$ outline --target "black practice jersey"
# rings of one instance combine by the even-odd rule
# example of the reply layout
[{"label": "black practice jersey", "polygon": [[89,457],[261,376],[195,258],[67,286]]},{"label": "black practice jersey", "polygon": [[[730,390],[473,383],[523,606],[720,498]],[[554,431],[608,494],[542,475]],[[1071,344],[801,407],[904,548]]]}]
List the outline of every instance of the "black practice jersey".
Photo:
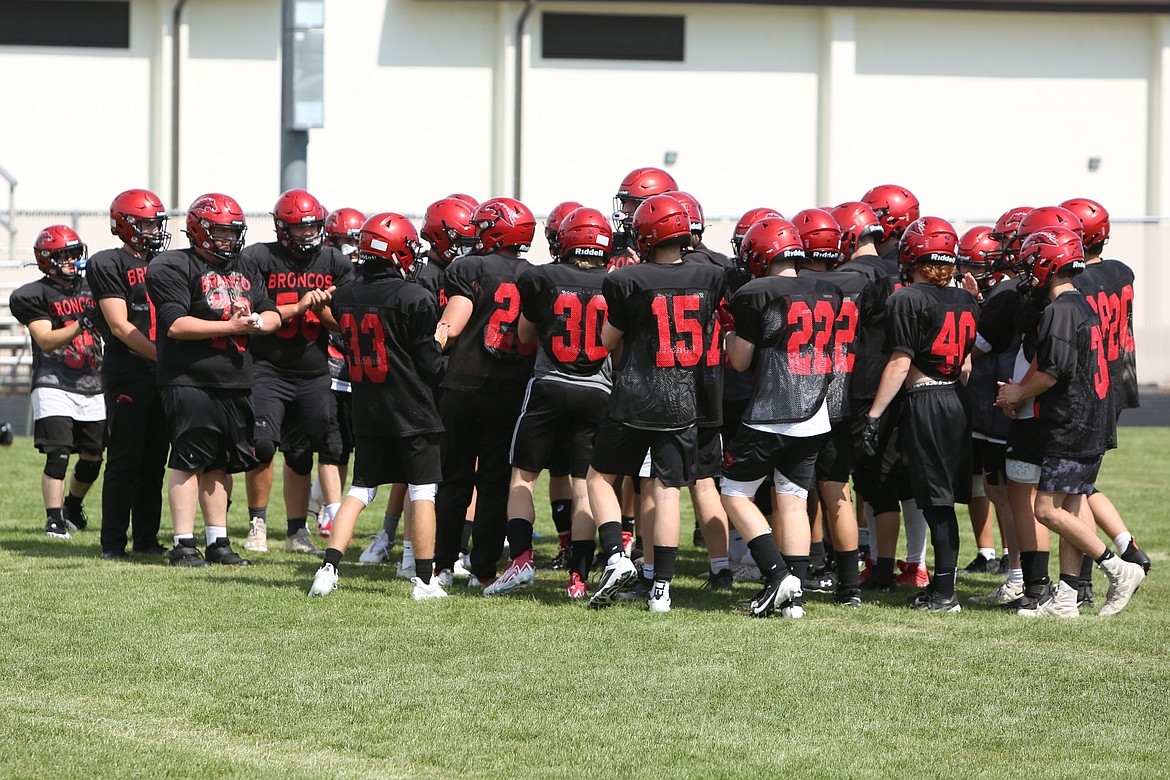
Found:
[{"label": "black practice jersey", "polygon": [[833,377],[834,351],[833,338],[843,298],[841,290],[831,283],[808,276],[768,276],[748,282],[735,295],[731,304],[738,336],[755,346],[752,362],[755,379],[753,394],[743,418],[743,422],[762,424],[799,422],[811,418],[825,401]]},{"label": "black practice jersey", "polygon": [[[723,391],[723,398],[725,402],[738,401],[747,401],[751,396],[754,382],[751,370],[740,372],[733,369],[725,359],[723,367],[724,386]],[[737,269],[733,269],[728,275],[728,289],[725,300],[725,304],[730,312],[730,300],[741,287],[753,278],[748,272]]]},{"label": "black practice jersey", "polygon": [[[850,386],[851,400],[855,402],[870,402],[875,396],[889,356],[884,350],[886,327],[886,303],[891,295],[903,286],[896,264],[876,255],[862,257],[840,266],[837,270],[856,273],[873,282],[875,295],[871,316],[862,320],[857,346],[855,364]],[[886,274],[883,269],[891,265],[895,271]]]},{"label": "black practice jersey", "polygon": [[[297,258],[278,241],[249,245],[242,254],[242,261],[253,264],[266,284],[268,296],[277,307],[296,303],[311,290],[344,285],[352,280],[353,265],[336,247],[324,246],[312,258],[303,260]],[[274,334],[251,338],[250,349],[255,359],[270,364],[280,375],[299,378],[321,376],[328,373],[327,353],[328,333],[315,312],[308,310],[303,314],[286,318]]]},{"label": "black practice jersey", "polygon": [[166,251],[153,259],[147,269],[146,280],[148,292],[156,311],[158,361],[157,376],[159,384],[226,389],[250,389],[253,383],[252,356],[248,350],[248,336],[226,336],[194,340],[180,340],[166,336],[175,321],[186,316],[212,321],[230,319],[233,300],[247,299],[254,314],[277,310],[267,295],[263,279],[253,265],[240,259],[215,265],[202,258],[192,249]]},{"label": "black practice jersey", "polygon": [[710,248],[700,242],[695,248],[684,250],[683,257],[685,261],[702,261],[722,268],[729,273],[734,270],[734,264],[728,256]]},{"label": "black practice jersey", "polygon": [[1100,262],[1087,265],[1084,271],[1074,277],[1074,284],[1101,319],[1103,337],[1109,363],[1113,398],[1117,411],[1140,406],[1136,368],[1136,349],[1133,318],[1134,289],[1134,273],[1128,266],[1118,260],[1106,259]]},{"label": "black practice jersey", "polygon": [[835,326],[832,344],[833,370],[833,380],[829,386],[827,399],[830,421],[838,421],[852,416],[851,385],[863,332],[861,327],[873,317],[878,308],[878,288],[862,274],[846,272],[839,270],[821,272],[803,269],[798,274],[834,284],[841,292],[843,297]]},{"label": "black practice jersey", "polygon": [[898,351],[908,353],[914,366],[927,377],[939,380],[958,380],[964,362],[974,345],[978,307],[974,297],[959,287],[941,287],[927,283],[913,283],[899,289],[890,296],[886,306],[887,318],[884,351],[888,354]]},{"label": "black practice jersey", "polygon": [[438,320],[433,300],[428,292],[415,284],[407,282],[393,272],[387,271],[377,276],[364,274],[355,282],[337,290],[330,303],[332,313],[340,325],[353,399],[352,408],[354,430],[360,435],[403,436],[442,431],[431,386],[439,378],[441,351],[433,336]]},{"label": "black practice jersey", "polygon": [[1046,438],[1045,455],[1084,458],[1102,454],[1115,436],[1115,415],[1110,403],[1110,373],[1100,320],[1082,295],[1076,291],[1069,291],[1062,294],[1045,309],[1041,317],[1037,346],[1036,369],[1056,377],[1056,383],[1048,390],[1036,397],[1036,417]]},{"label": "black practice jersey", "polygon": [[724,294],[725,272],[712,264],[690,262],[667,264],[643,263],[614,270],[604,280],[603,291],[608,307],[609,322],[623,333],[620,364],[616,367],[610,412],[612,419],[637,427],[660,430],[680,429],[696,423],[701,417],[699,384],[708,368],[717,367],[722,358],[720,350],[708,350],[713,340],[719,336],[715,312]]},{"label": "black practice jersey", "polygon": [[[99,251],[89,259],[86,269],[86,277],[95,300],[120,299],[125,302],[128,322],[152,342],[156,340],[155,312],[146,290],[146,271],[149,261],[139,258],[122,248]],[[154,374],[155,364],[135,351],[115,336],[105,327],[103,331],[105,346],[103,373],[111,375],[136,374]]]},{"label": "black practice jersey", "polygon": [[538,378],[549,376],[582,381],[608,390],[611,384],[608,351],[602,344],[601,336],[608,306],[601,289],[608,272],[604,266],[583,268],[571,263],[558,263],[531,267],[523,273],[518,282],[523,316],[537,327],[539,349],[536,356],[534,376]]},{"label": "black practice jersey", "polygon": [[[999,344],[991,344],[992,350],[972,358],[972,369],[967,385],[972,411],[972,431],[997,440],[1006,440],[1011,421],[995,404],[999,384],[1012,378],[1020,341],[1013,325],[1016,321],[1020,298],[1017,292],[1018,278],[1004,280],[987,291],[977,319],[977,335],[990,343],[989,332],[999,341],[1003,332],[1003,341]],[[997,317],[1008,324],[1006,328],[999,322],[993,321]]]},{"label": "black practice jersey", "polygon": [[851,271],[863,274],[872,282],[877,284],[883,277],[898,276],[900,272],[896,259],[875,255],[864,255],[850,260],[839,266],[837,270]]},{"label": "black practice jersey", "polygon": [[[722,351],[723,337],[721,325],[716,318],[713,336],[708,342],[707,360],[703,361],[703,368],[697,388],[699,393],[699,416],[698,423],[700,427],[721,427],[723,419],[724,377],[724,363]],[[696,248],[683,253],[683,261],[707,265],[720,269],[724,275],[724,290],[729,289],[736,270],[729,258],[700,244]]]},{"label": "black practice jersey", "polygon": [[[101,336],[84,329],[69,343],[50,352],[44,352],[32,338],[33,358],[32,387],[56,388],[83,395],[96,395],[102,392],[101,368],[103,356]],[[9,302],[10,311],[17,320],[25,325],[37,320],[48,320],[55,331],[76,320],[83,312],[96,306],[95,301],[85,280],[81,279],[68,289],[57,284],[50,277],[46,276],[41,279],[21,286],[12,292]]]},{"label": "black practice jersey", "polygon": [[513,258],[500,254],[490,254],[483,256],[468,255],[455,259],[446,270],[444,285],[449,300],[457,296],[468,298],[473,304],[472,315],[451,349],[448,369],[442,383],[443,388],[466,390],[501,389],[521,385],[530,377],[536,345],[521,345],[517,331],[521,305],[517,282],[523,272],[532,267],[526,260]]},{"label": "black practice jersey", "polygon": [[447,303],[447,299],[444,284],[445,270],[436,263],[427,261],[411,279],[431,294],[436,306],[440,318]]}]

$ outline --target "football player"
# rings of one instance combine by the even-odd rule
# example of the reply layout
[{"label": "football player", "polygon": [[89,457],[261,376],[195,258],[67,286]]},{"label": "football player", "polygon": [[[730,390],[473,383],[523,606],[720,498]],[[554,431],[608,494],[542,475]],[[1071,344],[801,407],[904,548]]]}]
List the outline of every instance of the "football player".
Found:
[{"label": "football player", "polygon": [[[55,538],[70,539],[70,530],[84,530],[88,523],[81,503],[101,470],[106,408],[102,392],[102,341],[98,331],[99,313],[86,281],[79,270],[86,257],[86,246],[71,227],[56,224],[39,231],[32,247],[38,268],[45,276],[13,290],[8,303],[13,316],[29,330],[33,348],[32,385],[31,397],[35,445],[46,459],[40,486],[46,512],[45,535]],[[74,452],[79,456],[65,495],[69,458]]]},{"label": "football player", "polygon": [[640,261],[637,246],[637,238],[632,225],[633,216],[638,206],[648,198],[677,190],[677,185],[673,177],[663,170],[652,167],[644,167],[633,170],[624,177],[614,197],[614,210],[612,218],[615,230],[614,237],[614,248],[610,263],[611,269]]},{"label": "football player", "polygon": [[[192,247],[162,253],[147,266],[147,291],[156,311],[158,380],[171,435],[170,472],[168,493],[175,537],[169,556],[171,565],[201,567],[211,564],[248,565],[230,546],[226,525],[231,474],[256,468],[252,395],[254,383],[253,358],[246,345],[250,336],[274,333],[282,322],[278,311],[267,295],[264,281],[253,265],[240,261],[247,226],[242,209],[231,196],[215,193],[199,196],[187,210],[186,231]],[[202,508],[206,539],[206,560],[199,554],[193,533],[196,507]]]},{"label": "football player", "polygon": [[167,211],[158,196],[146,189],[132,189],[115,196],[110,208],[111,232],[123,242],[121,247],[96,252],[87,265],[86,276],[106,323],[105,355],[102,367],[107,407],[107,470],[102,491],[101,557],[107,560],[126,559],[127,534],[133,513],[133,551],[155,555],[166,553],[156,537],[161,523],[162,489],[169,439],[156,376],[155,312],[146,292],[146,268],[155,255],[168,248]]},{"label": "football player", "polygon": [[960,538],[953,504],[969,500],[972,470],[969,411],[959,382],[970,372],[969,357],[975,336],[977,305],[970,293],[950,285],[955,271],[957,235],[949,222],[937,217],[923,217],[909,224],[900,240],[900,267],[909,284],[894,292],[887,302],[887,335],[884,349],[890,356],[873,403],[864,422],[863,439],[868,453],[877,453],[880,418],[894,398],[905,388],[905,408],[900,427],[900,441],[914,498],[929,527],[935,556],[935,573],[927,586],[908,601],[916,611],[958,612],[961,608],[954,591]]},{"label": "football player", "polygon": [[255,361],[256,382],[253,395],[256,417],[256,455],[260,465],[246,475],[250,524],[244,549],[257,552],[267,551],[267,510],[274,472],[273,460],[278,446],[284,455],[283,482],[286,516],[286,550],[320,555],[309,537],[306,525],[314,454],[327,451],[331,422],[331,394],[327,352],[328,332],[338,327],[325,307],[335,288],[351,280],[352,265],[345,255],[325,242],[326,209],[307,191],[293,188],[281,194],[272,211],[278,241],[249,245],[241,258],[255,267],[266,282],[268,297],[277,305],[283,324],[274,334],[253,339],[250,345]]},{"label": "football player", "polygon": [[881,256],[895,261],[899,261],[900,241],[903,232],[920,217],[920,206],[918,198],[907,189],[898,185],[887,184],[876,186],[863,195],[861,200],[871,208],[883,230],[883,234],[877,245],[878,252]]}]

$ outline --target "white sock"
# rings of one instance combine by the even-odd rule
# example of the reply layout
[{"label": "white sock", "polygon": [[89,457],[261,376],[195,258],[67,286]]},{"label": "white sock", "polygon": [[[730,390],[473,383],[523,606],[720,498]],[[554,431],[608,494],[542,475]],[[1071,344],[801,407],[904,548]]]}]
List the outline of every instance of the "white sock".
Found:
[{"label": "white sock", "polygon": [[1128,531],[1124,531],[1114,538],[1114,540],[1118,554],[1124,552],[1132,541],[1133,537]]},{"label": "white sock", "polygon": [[214,526],[205,526],[205,535],[207,546],[214,544],[217,540],[222,538],[226,539],[228,535],[226,527]]},{"label": "white sock", "polygon": [[328,504],[323,507],[322,514],[325,521],[331,522],[335,517],[341,505],[339,501],[338,503]]},{"label": "white sock", "polygon": [[655,570],[655,564],[644,564],[643,569],[642,578],[649,580],[654,580]]},{"label": "white sock", "polygon": [[194,534],[182,535],[184,536],[176,535],[174,537],[174,546],[178,547],[181,544],[180,539],[189,539],[194,540]]},{"label": "white sock", "polygon": [[988,560],[996,560],[995,548],[984,548],[980,547],[977,553]]},{"label": "white sock", "polygon": [[730,568],[730,562],[728,557],[710,557],[710,569],[712,573],[717,573]]},{"label": "white sock", "polygon": [[1022,585],[1024,581],[1022,569],[1009,569],[1007,580],[1009,584],[1018,584]]},{"label": "white sock", "polygon": [[732,529],[729,535],[729,558],[739,563],[750,558],[750,554],[746,544],[740,534],[736,530]]},{"label": "white sock", "polygon": [[858,528],[858,543],[859,547],[868,546],[870,545],[870,536],[868,527]]},{"label": "white sock", "polygon": [[902,502],[903,515],[906,534],[906,563],[922,564],[925,560],[928,537],[928,527],[924,515],[918,507],[915,501],[911,499]]},{"label": "white sock", "polygon": [[1007,556],[1009,556],[1009,549],[1005,546],[1002,551],[1002,555],[1006,557]]},{"label": "white sock", "polygon": [[402,562],[404,566],[414,565],[415,561],[415,557],[413,551],[413,546],[411,541],[404,541],[403,548],[403,557]]}]

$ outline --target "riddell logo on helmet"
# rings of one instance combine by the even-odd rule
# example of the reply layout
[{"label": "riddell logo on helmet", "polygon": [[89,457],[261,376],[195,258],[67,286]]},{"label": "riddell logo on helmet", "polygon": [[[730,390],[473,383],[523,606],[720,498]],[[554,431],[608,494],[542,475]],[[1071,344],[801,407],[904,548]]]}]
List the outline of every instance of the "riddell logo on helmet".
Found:
[{"label": "riddell logo on helmet", "polygon": [[575,256],[596,257],[604,257],[605,254],[604,250],[593,248],[583,247],[581,248],[575,248],[571,250]]},{"label": "riddell logo on helmet", "polygon": [[918,262],[953,264],[955,263],[955,256],[947,253],[932,252],[922,255],[917,258]]}]

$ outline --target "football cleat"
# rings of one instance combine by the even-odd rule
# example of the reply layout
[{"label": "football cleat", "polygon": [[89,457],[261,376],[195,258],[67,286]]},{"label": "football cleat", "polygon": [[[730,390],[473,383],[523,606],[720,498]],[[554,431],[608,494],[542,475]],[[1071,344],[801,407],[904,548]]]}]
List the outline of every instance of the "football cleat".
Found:
[{"label": "football cleat", "polygon": [[948,597],[943,597],[930,588],[926,588],[916,594],[908,600],[910,607],[916,611],[954,613],[961,612],[961,606],[955,594]]},{"label": "football cleat", "polygon": [[709,576],[703,586],[704,590],[729,592],[733,591],[734,581],[734,577],[730,569],[724,569],[718,572],[710,572]]},{"label": "football cleat", "polygon": [[647,602],[648,610],[652,613],[667,613],[671,611],[671,599],[669,589],[669,583],[663,582],[655,582],[652,587]]},{"label": "football cleat", "polygon": [[824,593],[830,593],[834,591],[836,586],[836,580],[835,573],[827,566],[821,566],[819,567],[810,567],[807,575],[802,581],[802,590],[807,592]]},{"label": "football cleat", "polygon": [[530,548],[516,558],[512,559],[503,573],[489,586],[484,589],[483,595],[489,597],[507,595],[521,589],[529,587],[535,582],[535,570],[533,560],[533,552]]},{"label": "football cleat", "polygon": [[310,538],[307,528],[301,528],[286,538],[285,547],[287,551],[322,556],[324,555],[324,551],[319,549],[314,546]]},{"label": "football cleat", "polygon": [[1099,568],[1104,572],[1109,580],[1109,588],[1107,594],[1106,601],[1099,614],[1105,616],[1115,615],[1124,609],[1145,578],[1145,572],[1139,564],[1125,561],[1115,556],[1099,564]]},{"label": "football cleat", "polygon": [[797,619],[803,618],[806,614],[803,605],[803,599],[802,594],[797,594],[790,599],[785,601],[780,604],[781,615],[786,618]]},{"label": "football cleat", "polygon": [[1055,590],[1047,594],[1045,598],[1036,604],[1034,608],[1018,610],[1017,614],[1024,617],[1054,617],[1073,618],[1079,617],[1079,611],[1077,605],[1077,591],[1062,583]]},{"label": "football cleat", "polygon": [[861,607],[862,602],[859,589],[844,589],[838,588],[834,595],[834,603],[838,605],[856,609]]},{"label": "football cleat", "polygon": [[637,569],[630,559],[620,554],[614,554],[609,558],[602,573],[596,590],[590,598],[588,603],[591,608],[601,608],[611,605],[618,594],[629,587],[637,576]]},{"label": "football cleat", "polygon": [[1151,562],[1148,556],[1137,544],[1136,539],[1131,540],[1125,551],[1120,553],[1120,556],[1123,561],[1136,564],[1142,567],[1147,576],[1151,567]]},{"label": "football cleat", "polygon": [[198,568],[205,568],[211,566],[200,554],[194,544],[188,545],[179,544],[170,550],[168,554],[170,565],[175,566]]},{"label": "football cleat", "polygon": [[901,573],[894,578],[897,585],[921,588],[925,588],[930,583],[930,577],[928,569],[924,563],[909,563],[898,559],[897,565]]},{"label": "football cleat", "polygon": [[997,588],[992,592],[982,595],[969,597],[969,601],[973,603],[988,604],[996,605],[1009,603],[1021,598],[1024,592],[1024,586],[1022,582],[1016,583],[1005,581]]},{"label": "football cleat", "polygon": [[392,545],[389,537],[385,529],[380,529],[373,539],[368,547],[363,551],[359,557],[359,563],[372,564],[387,562],[390,558],[390,553]]},{"label": "football cleat", "polygon": [[1082,581],[1078,584],[1076,606],[1080,609],[1092,609],[1095,605],[1093,591],[1093,587],[1091,582]]},{"label": "football cleat", "polygon": [[259,517],[251,517],[249,524],[249,530],[243,545],[245,550],[252,552],[268,552],[267,539],[267,534],[266,519]]},{"label": "football cleat", "polygon": [[61,539],[70,539],[71,536],[64,522],[60,522],[52,519],[47,519],[44,529],[45,536]]},{"label": "football cleat", "polygon": [[79,507],[75,513],[67,504],[62,507],[62,511],[66,528],[70,531],[83,531],[87,529],[88,525],[88,517],[84,509]]},{"label": "football cleat", "polygon": [[568,551],[566,547],[561,547],[555,557],[541,567],[541,571],[551,571],[564,570],[568,565]]},{"label": "football cleat", "polygon": [[251,561],[242,558],[231,547],[229,539],[225,537],[217,540],[206,547],[206,559],[209,563],[232,566],[251,566]]},{"label": "football cleat", "polygon": [[587,589],[586,584],[577,572],[571,572],[566,590],[566,594],[569,599],[583,599],[587,594]]},{"label": "football cleat", "polygon": [[454,576],[451,569],[443,569],[436,574],[435,576],[441,587],[447,588],[453,586]]},{"label": "football cleat", "polygon": [[995,558],[988,558],[981,554],[977,554],[973,560],[965,567],[961,571],[966,574],[996,574],[999,570],[999,561]]},{"label": "football cleat", "polygon": [[338,574],[336,569],[332,563],[324,563],[316,573],[312,584],[308,594],[310,597],[315,596],[324,596],[329,594],[338,588]]},{"label": "football cleat", "polygon": [[470,555],[463,555],[456,559],[452,571],[454,577],[459,578],[471,578],[470,563]]},{"label": "football cleat", "polygon": [[638,576],[632,586],[618,594],[619,599],[630,601],[645,601],[649,599],[653,583],[653,581],[644,577],[642,571],[639,571]]},{"label": "football cleat", "polygon": [[732,567],[733,580],[736,582],[759,582],[762,578],[762,573],[753,561],[749,560],[743,560]]},{"label": "football cleat", "polygon": [[773,578],[766,581],[763,588],[749,603],[748,608],[752,616],[761,618],[773,616],[777,608],[787,603],[791,610],[793,597],[802,596],[800,579],[790,573],[782,578]]},{"label": "football cleat", "polygon": [[448,593],[442,587],[437,577],[432,576],[429,583],[425,583],[417,577],[412,577],[411,580],[413,586],[411,595],[413,600],[418,601],[442,598],[448,597]]},{"label": "football cleat", "polygon": [[317,532],[319,536],[327,538],[332,535],[333,518],[325,514],[317,516],[316,524]]},{"label": "football cleat", "polygon": [[627,531],[622,531],[622,538],[623,550],[626,557],[633,559],[633,552],[634,536],[633,532]]}]

